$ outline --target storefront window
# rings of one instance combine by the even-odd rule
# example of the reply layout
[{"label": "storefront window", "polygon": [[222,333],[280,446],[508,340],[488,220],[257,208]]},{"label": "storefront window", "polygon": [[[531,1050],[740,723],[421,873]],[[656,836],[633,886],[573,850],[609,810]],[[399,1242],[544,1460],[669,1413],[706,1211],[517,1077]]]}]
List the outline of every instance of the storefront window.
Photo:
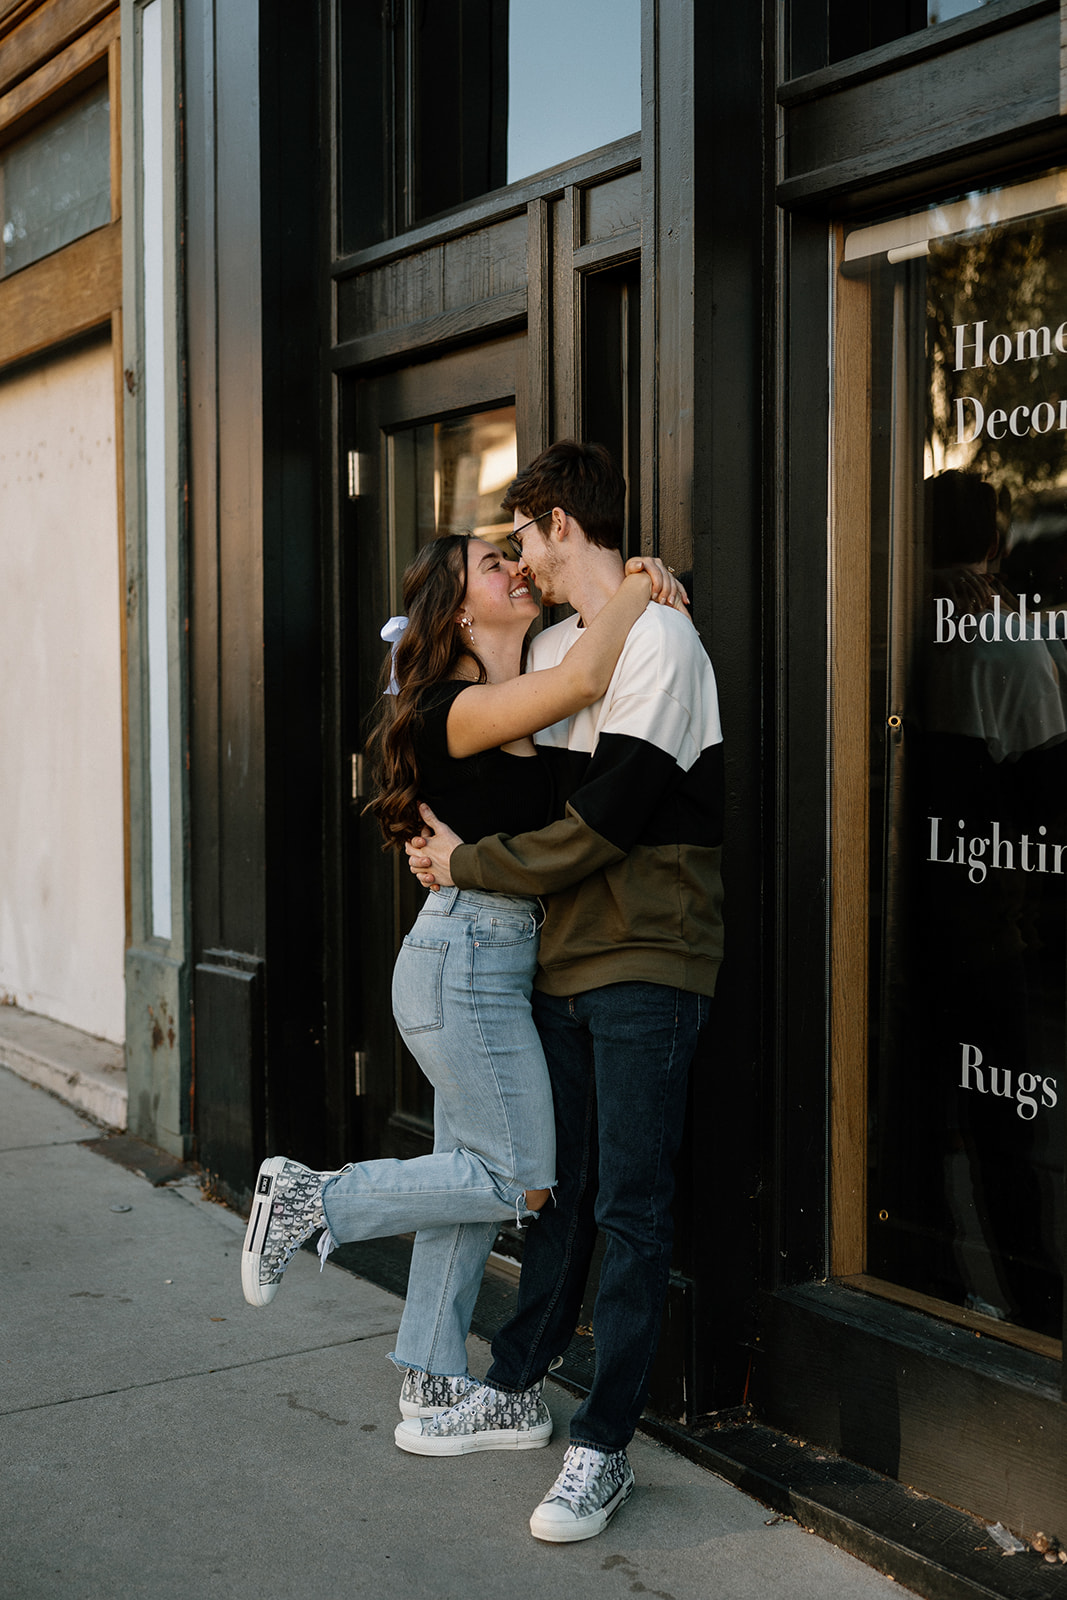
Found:
[{"label": "storefront window", "polygon": [[109,92],[106,81],[74,104],[0,152],[0,277],[6,277],[111,221]]},{"label": "storefront window", "polygon": [[640,0],[510,0],[507,138],[507,182],[513,182],[614,141],[640,129]]},{"label": "storefront window", "polygon": [[829,0],[827,12],[828,34],[828,61],[838,62],[980,10],[989,0]]},{"label": "storefront window", "polygon": [[927,25],[932,26],[951,20],[967,12],[978,9],[987,0],[927,0]]},{"label": "storefront window", "polygon": [[1067,175],[985,193],[848,235],[842,271],[869,284],[870,342],[871,933],[866,1251],[867,1275],[1018,1329],[1058,1339],[1063,1318],[1064,1142],[1067,1087]]},{"label": "storefront window", "polygon": [[338,228],[341,251],[355,251],[506,185],[580,157],[641,129],[641,0],[402,0],[389,7],[344,0],[338,9],[337,58],[339,139]]}]

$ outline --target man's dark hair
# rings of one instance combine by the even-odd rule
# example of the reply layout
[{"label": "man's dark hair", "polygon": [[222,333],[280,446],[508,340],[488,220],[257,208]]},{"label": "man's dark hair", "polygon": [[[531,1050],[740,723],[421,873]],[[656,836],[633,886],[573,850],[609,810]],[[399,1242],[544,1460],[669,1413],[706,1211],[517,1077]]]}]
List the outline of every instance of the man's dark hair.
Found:
[{"label": "man's dark hair", "polygon": [[512,516],[517,509],[540,521],[557,506],[575,518],[592,545],[622,551],[626,487],[624,477],[609,451],[601,445],[561,439],[544,450],[510,483],[502,503],[504,511]]}]

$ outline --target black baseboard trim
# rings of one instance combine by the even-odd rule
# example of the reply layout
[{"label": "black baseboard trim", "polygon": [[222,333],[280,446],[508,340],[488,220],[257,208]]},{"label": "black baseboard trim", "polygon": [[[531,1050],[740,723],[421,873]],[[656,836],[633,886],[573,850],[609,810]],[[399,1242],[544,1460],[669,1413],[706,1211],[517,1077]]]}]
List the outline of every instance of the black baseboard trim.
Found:
[{"label": "black baseboard trim", "polygon": [[807,1444],[747,1417],[697,1419],[686,1426],[645,1415],[640,1428],[649,1436],[715,1472],[740,1489],[929,1600],[1061,1600],[1067,1590],[1067,1573],[1061,1563],[1049,1564],[1033,1550],[1006,1557],[980,1520],[820,1448]]}]

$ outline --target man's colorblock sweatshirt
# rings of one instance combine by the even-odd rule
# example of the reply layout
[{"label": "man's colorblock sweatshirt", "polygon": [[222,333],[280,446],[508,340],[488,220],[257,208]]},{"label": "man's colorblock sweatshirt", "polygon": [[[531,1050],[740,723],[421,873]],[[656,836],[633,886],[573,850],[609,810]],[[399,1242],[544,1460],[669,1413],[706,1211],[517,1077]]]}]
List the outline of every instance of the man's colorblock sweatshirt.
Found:
[{"label": "man's colorblock sweatshirt", "polygon": [[[604,698],[592,706],[536,735],[540,758],[551,763],[560,818],[544,829],[511,836],[499,834],[455,848],[450,874],[458,887],[547,897],[536,987],[554,995],[568,995],[622,981],[647,981],[712,995],[722,954],[722,888],[720,870],[723,805],[722,738],[714,671],[692,623],[667,607],[650,605],[630,632]],[[529,670],[556,666],[579,636],[580,620],[573,616],[533,640]]]}]

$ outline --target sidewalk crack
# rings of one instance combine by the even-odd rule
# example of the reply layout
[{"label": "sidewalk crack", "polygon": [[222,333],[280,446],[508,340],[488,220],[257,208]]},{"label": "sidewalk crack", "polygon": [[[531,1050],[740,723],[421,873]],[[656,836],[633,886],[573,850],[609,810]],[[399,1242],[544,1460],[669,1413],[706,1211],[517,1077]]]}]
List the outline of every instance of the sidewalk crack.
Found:
[{"label": "sidewalk crack", "polygon": [[394,1341],[397,1332],[393,1329],[385,1332],[332,1341],[325,1344],[287,1350],[257,1358],[145,1380],[137,1383],[119,1385],[111,1388],[8,1408],[0,1409],[0,1418],[21,1415],[149,1389],[162,1387],[218,1374],[274,1364],[291,1358],[355,1346],[372,1340]]}]

